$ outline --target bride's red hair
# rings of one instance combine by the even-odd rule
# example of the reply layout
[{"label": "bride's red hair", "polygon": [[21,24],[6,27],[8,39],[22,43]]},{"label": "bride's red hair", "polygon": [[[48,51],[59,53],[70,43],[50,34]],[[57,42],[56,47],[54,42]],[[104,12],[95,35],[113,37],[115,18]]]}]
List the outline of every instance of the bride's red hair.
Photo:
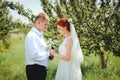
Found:
[{"label": "bride's red hair", "polygon": [[60,25],[58,26],[65,28],[63,27],[67,27],[67,30],[70,31],[70,22],[69,24],[68,19],[64,18],[59,19],[56,23],[56,25]]}]

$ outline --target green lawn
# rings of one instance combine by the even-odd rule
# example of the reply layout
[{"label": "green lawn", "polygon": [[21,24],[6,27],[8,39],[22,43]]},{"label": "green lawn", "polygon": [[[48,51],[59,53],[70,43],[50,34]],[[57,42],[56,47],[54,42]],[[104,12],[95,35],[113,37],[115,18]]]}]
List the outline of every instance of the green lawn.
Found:
[{"label": "green lawn", "polygon": [[[26,80],[25,69],[25,53],[24,44],[24,40],[22,39],[18,39],[13,42],[12,43],[11,47],[7,50],[3,52],[0,52],[0,80]],[[48,71],[47,69],[48,73],[47,80],[52,80],[54,78],[55,72],[55,71],[57,67],[58,60],[57,59],[53,59],[55,60],[49,61]]]},{"label": "green lawn", "polygon": [[[0,80],[26,80],[25,69],[25,56],[24,43],[24,39],[18,39],[14,40],[14,41],[9,49],[3,52],[0,52]],[[82,66],[83,80],[120,80],[120,58],[118,57],[114,57],[113,55],[109,55],[108,66],[108,68],[106,69],[101,69],[100,67],[100,63],[99,56],[89,55],[91,56],[85,56],[84,62],[83,62]],[[58,62],[58,59],[55,58],[54,60],[50,61],[49,62],[47,79],[45,80],[54,80],[56,70]]]}]

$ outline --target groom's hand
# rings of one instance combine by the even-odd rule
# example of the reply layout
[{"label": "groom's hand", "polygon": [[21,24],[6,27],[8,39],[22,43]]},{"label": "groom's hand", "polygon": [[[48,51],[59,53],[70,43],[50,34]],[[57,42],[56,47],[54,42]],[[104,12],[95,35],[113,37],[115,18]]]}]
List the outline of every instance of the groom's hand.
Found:
[{"label": "groom's hand", "polygon": [[[52,60],[53,60],[54,57],[55,56],[50,53],[49,59]],[[54,47],[51,47],[51,49],[54,49]]]},{"label": "groom's hand", "polygon": [[51,54],[50,53],[49,59],[52,60],[53,60],[54,56]]}]

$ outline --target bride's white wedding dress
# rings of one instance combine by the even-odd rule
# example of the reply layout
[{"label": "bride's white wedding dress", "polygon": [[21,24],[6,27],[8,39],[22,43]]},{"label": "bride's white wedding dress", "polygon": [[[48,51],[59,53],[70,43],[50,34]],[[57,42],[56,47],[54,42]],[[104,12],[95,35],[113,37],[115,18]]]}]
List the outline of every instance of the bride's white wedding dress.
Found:
[{"label": "bride's white wedding dress", "polygon": [[[61,58],[59,63],[58,66],[55,78],[55,80],[82,80],[82,75],[80,66],[80,62],[76,60],[74,53],[75,52],[77,51],[73,51],[73,48],[72,50],[71,57],[70,61],[61,60]],[[59,47],[59,53],[62,55],[66,55],[66,47],[65,47],[67,40],[70,40],[68,39],[72,37],[70,35],[68,38],[64,39],[60,46]]]}]

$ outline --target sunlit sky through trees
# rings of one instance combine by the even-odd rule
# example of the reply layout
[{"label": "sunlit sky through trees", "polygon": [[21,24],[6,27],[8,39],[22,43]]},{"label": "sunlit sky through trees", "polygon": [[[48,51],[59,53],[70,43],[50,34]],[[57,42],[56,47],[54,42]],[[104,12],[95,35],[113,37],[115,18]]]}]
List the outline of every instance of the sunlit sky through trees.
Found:
[{"label": "sunlit sky through trees", "polygon": [[[9,1],[13,1],[13,3],[19,2],[19,3],[23,5],[25,9],[29,9],[33,11],[31,12],[35,15],[39,14],[38,13],[43,11],[42,8],[42,6],[40,6],[40,0],[6,0]],[[13,20],[20,19],[22,22],[29,23],[28,19],[20,15],[18,15],[16,11],[12,10],[10,10],[10,15],[14,16],[13,17]],[[101,4],[101,1],[100,3],[101,0],[96,0],[97,9],[98,8],[99,8]],[[113,1],[117,2],[119,0],[111,0],[110,5],[112,6],[113,5]],[[105,2],[108,0],[104,0]]]},{"label": "sunlit sky through trees", "polygon": [[[13,1],[13,3],[19,2],[19,3],[23,5],[25,9],[29,9],[33,11],[31,12],[35,15],[39,14],[38,13],[43,11],[41,6],[40,5],[40,0],[6,0],[9,1]],[[14,20],[19,19],[24,22],[27,23],[29,23],[27,18],[24,17],[20,15],[18,15],[16,11],[12,10],[10,10],[10,15],[12,15]]]}]

